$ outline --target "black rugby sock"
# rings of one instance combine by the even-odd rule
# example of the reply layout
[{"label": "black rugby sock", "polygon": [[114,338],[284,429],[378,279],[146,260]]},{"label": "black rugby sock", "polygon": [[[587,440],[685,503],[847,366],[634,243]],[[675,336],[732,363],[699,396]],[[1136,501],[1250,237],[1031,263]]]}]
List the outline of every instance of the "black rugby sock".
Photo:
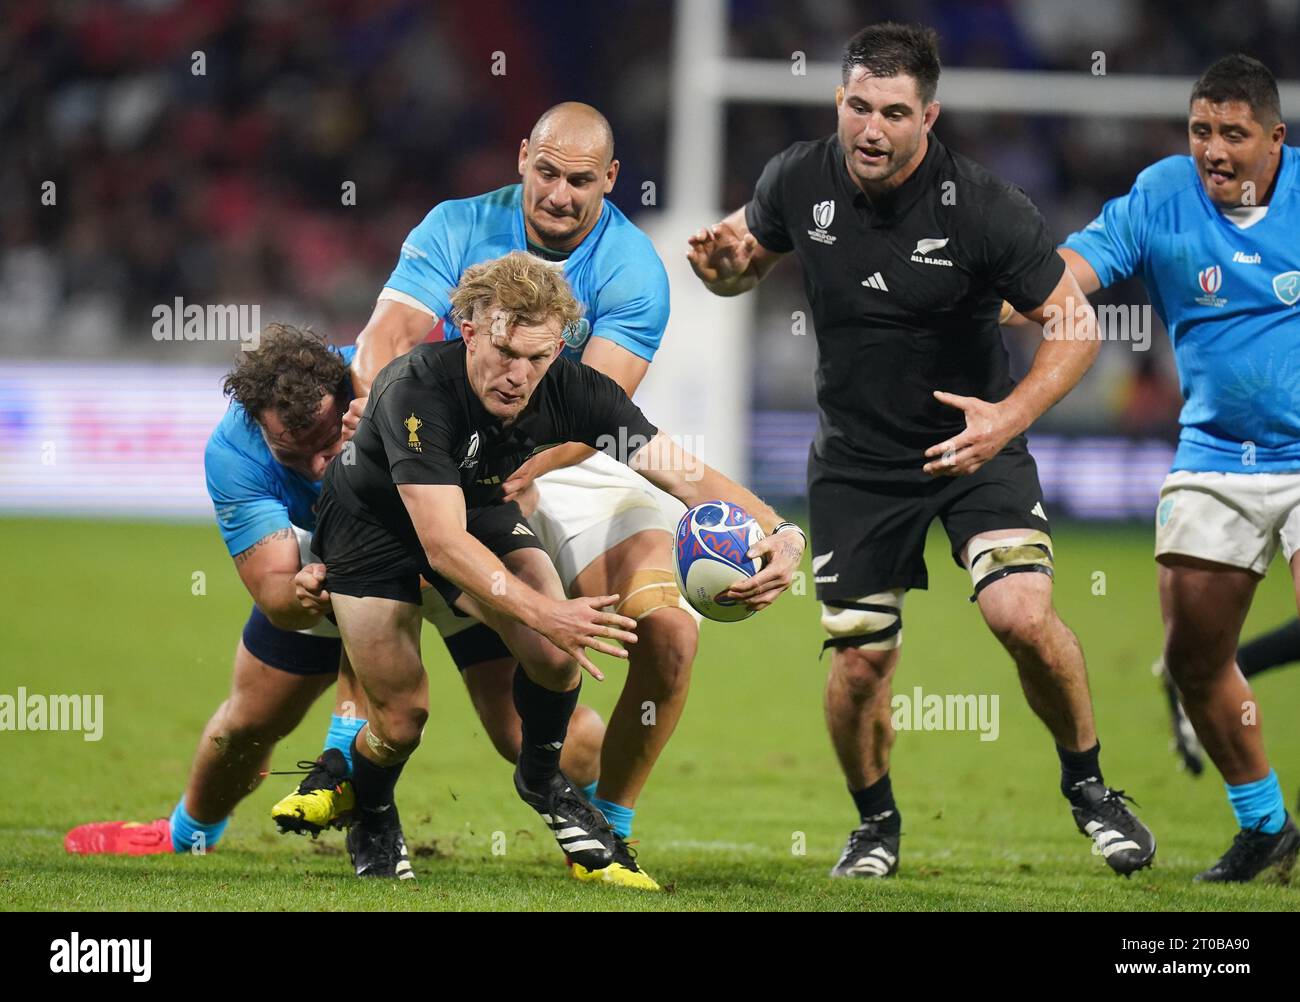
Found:
[{"label": "black rugby sock", "polygon": [[1077,799],[1078,793],[1072,788],[1077,784],[1089,779],[1094,779],[1105,784],[1099,764],[1100,742],[1091,748],[1078,752],[1069,751],[1058,744],[1056,748],[1061,766],[1061,789],[1064,795],[1073,802]]},{"label": "black rugby sock", "polygon": [[1237,662],[1244,676],[1250,677],[1268,669],[1300,660],[1300,619],[1297,619],[1242,646],[1237,652]]},{"label": "black rugby sock", "polygon": [[873,784],[861,789],[849,791],[858,811],[860,819],[864,822],[887,812],[893,812],[891,816],[883,821],[885,826],[897,829],[901,824],[901,819],[894,800],[890,776],[887,772]]},{"label": "black rugby sock", "polygon": [[513,689],[514,703],[522,723],[522,738],[519,762],[520,772],[525,784],[532,789],[544,787],[559,768],[562,745],[565,739],[570,718],[577,704],[581,684],[566,692],[556,692],[542,687],[529,678],[522,665],[518,665],[514,676]]},{"label": "black rugby sock", "polygon": [[[354,745],[352,779],[358,817],[366,823],[381,827],[396,827],[399,823],[398,813],[394,801],[395,787],[403,769],[406,760],[391,766],[381,766],[368,759],[358,747]],[[358,732],[357,742],[362,739]]]}]

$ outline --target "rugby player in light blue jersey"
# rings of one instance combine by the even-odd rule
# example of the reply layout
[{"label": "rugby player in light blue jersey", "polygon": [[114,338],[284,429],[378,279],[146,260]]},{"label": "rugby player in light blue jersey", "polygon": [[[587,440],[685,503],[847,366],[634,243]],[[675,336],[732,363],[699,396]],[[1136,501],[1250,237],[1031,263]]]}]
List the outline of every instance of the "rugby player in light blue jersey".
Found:
[{"label": "rugby player in light blue jersey", "polygon": [[[443,202],[433,208],[402,245],[400,258],[357,342],[356,376],[366,388],[384,365],[419,344],[440,320],[449,338],[460,337],[451,316],[450,297],[466,268],[516,251],[527,251],[561,271],[586,312],[564,332],[565,354],[612,377],[630,397],[634,394],[659,346],[670,312],[667,274],[649,238],[606,199],[619,173],[610,125],[595,108],[567,102],[546,111],[520,146],[517,164],[521,182],[477,197]],[[631,648],[627,678],[604,735],[599,781],[586,791],[623,839],[631,835],[635,802],[682,714],[698,640],[698,621],[678,594],[671,558],[673,524],[645,484],[622,464],[586,445],[567,443],[536,453],[505,482],[506,500],[519,500],[571,596],[621,595],[618,612],[638,621],[638,642]],[[444,610],[437,620],[493,745],[511,763],[517,760],[521,735],[512,689],[518,662],[489,628]],[[571,872],[580,878],[657,890],[645,873],[632,866],[586,873],[576,866]],[[346,418],[355,428],[365,404],[358,400]],[[646,724],[647,707],[653,707],[653,727]]]},{"label": "rugby player in light blue jersey", "polygon": [[1286,145],[1277,85],[1266,66],[1244,55],[1230,55],[1210,65],[1192,90],[1189,119],[1190,156],[1171,156],[1142,171],[1130,192],[1106,203],[1097,219],[1067,239],[1060,251],[1085,294],[1137,274],[1172,339],[1184,400],[1178,449],[1157,508],[1155,545],[1165,636],[1164,661],[1197,735],[1224,778],[1240,831],[1220,861],[1197,876],[1202,881],[1247,881],[1269,869],[1290,870],[1300,846],[1300,834],[1286,810],[1278,779],[1266,757],[1256,698],[1236,662],[1237,641],[1257,585],[1279,548],[1288,562],[1300,597],[1300,152]]},{"label": "rugby player in light blue jersey", "polygon": [[224,390],[233,400],[204,449],[206,478],[222,537],[254,604],[235,653],[231,694],[205,726],[184,793],[170,816],[145,824],[116,821],[81,825],[67,834],[64,848],[73,853],[144,854],[205,851],[219,843],[234,807],[260,784],[277,741],[294,729],[319,696],[338,678],[335,709],[323,753],[294,793],[276,806],[277,818],[283,829],[315,833],[346,818],[354,803],[349,777],[354,736],[366,722],[365,701],[344,658],[336,627],[300,602],[295,580],[303,564],[312,563],[307,543],[316,520],[315,508],[325,467],[342,449],[341,419],[354,394],[349,368],[355,348],[331,349],[312,333],[273,323],[262,333],[257,350],[244,353],[225,381]]}]

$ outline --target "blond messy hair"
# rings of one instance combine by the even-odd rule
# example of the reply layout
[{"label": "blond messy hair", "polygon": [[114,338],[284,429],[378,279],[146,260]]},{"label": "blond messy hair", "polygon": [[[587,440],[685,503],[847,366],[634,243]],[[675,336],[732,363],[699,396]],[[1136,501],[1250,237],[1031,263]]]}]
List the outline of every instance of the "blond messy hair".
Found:
[{"label": "blond messy hair", "polygon": [[453,318],[459,327],[466,319],[480,326],[490,314],[500,314],[506,332],[518,325],[539,326],[558,318],[561,333],[580,318],[583,312],[562,273],[530,254],[516,251],[497,259],[472,266],[465,271],[451,297]]}]

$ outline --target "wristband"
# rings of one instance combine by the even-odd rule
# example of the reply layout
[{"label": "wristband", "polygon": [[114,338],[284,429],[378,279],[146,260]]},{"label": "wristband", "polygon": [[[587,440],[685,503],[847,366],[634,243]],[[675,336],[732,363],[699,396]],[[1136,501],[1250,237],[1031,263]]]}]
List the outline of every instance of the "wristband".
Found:
[{"label": "wristband", "polygon": [[783,521],[776,526],[771,535],[774,536],[788,530],[792,530],[800,535],[806,549],[807,543],[807,537],[803,530],[793,522]]}]

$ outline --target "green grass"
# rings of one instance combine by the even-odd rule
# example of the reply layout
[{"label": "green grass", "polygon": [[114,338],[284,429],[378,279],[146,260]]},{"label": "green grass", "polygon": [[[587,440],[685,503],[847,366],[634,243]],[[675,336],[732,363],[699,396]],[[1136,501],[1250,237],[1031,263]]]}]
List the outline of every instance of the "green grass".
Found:
[{"label": "green grass", "polygon": [[[203,526],[0,519],[6,573],[0,579],[0,692],[103,693],[106,719],[102,741],[86,743],[79,734],[0,732],[7,791],[0,801],[0,907],[12,909],[546,909],[1297,910],[1300,887],[1194,887],[1190,878],[1224,850],[1236,829],[1216,776],[1193,779],[1175,770],[1162,703],[1148,667],[1161,639],[1148,530],[1063,527],[1058,534],[1057,602],[1087,651],[1108,780],[1133,794],[1161,843],[1156,867],[1127,882],[1112,875],[1075,830],[1059,791],[1052,742],[1024,704],[1010,663],[968,602],[969,580],[950,563],[941,535],[930,537],[931,591],[909,597],[899,691],[999,694],[1001,734],[985,743],[973,733],[905,732],[898,737],[892,770],[905,826],[901,876],[889,882],[832,884],[825,876],[854,820],[821,720],[818,609],[811,595],[785,597],[771,610],[741,625],[706,625],[686,715],[637,808],[642,863],[675,893],[655,896],[579,885],[566,877],[555,847],[536,818],[514,795],[508,767],[494,755],[435,636],[425,639],[432,711],[423,744],[401,780],[400,801],[419,881],[400,885],[359,881],[350,875],[338,832],[313,841],[275,835],[268,810],[293,781],[274,777],[241,805],[219,850],[206,857],[74,858],[62,853],[61,834],[77,822],[118,817],[148,819],[168,813],[182,788],[199,730],[227,692],[232,652],[249,603],[213,528]],[[1300,671],[1280,670],[1258,681],[1270,751],[1291,798],[1299,779],[1300,733],[1286,724],[1300,694]],[[1296,611],[1281,565],[1261,587],[1246,632],[1271,628]],[[281,768],[318,753],[330,712],[324,701],[275,754]],[[611,662],[607,683],[584,685],[584,699],[606,714],[618,692],[619,669]],[[493,832],[505,832],[506,855],[491,854]],[[206,573],[206,595],[191,594],[195,571]],[[1105,595],[1092,594],[1096,571],[1105,573]]]}]

